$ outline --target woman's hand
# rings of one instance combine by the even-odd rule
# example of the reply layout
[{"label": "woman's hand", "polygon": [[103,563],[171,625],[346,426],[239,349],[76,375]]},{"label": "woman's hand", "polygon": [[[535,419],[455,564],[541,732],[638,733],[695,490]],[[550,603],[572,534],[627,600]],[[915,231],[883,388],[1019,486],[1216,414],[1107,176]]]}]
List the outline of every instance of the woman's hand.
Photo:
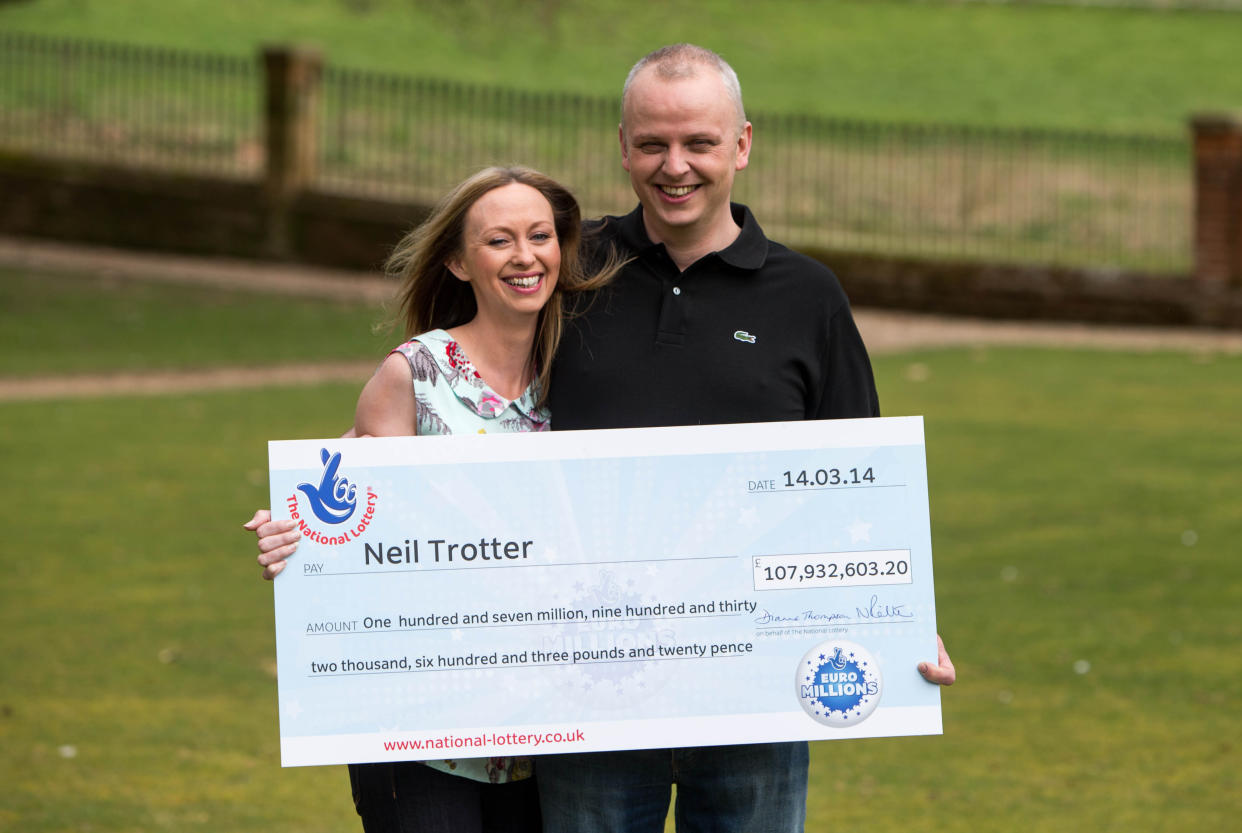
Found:
[{"label": "woman's hand", "polygon": [[[243,525],[244,529],[255,532],[258,539],[259,554],[257,558],[258,563],[264,567],[262,577],[267,580],[273,580],[284,568],[285,562],[294,552],[302,536],[295,521],[289,520],[272,521],[270,509],[258,509],[251,520]],[[342,434],[342,438],[369,437],[370,434],[359,434],[355,425]]]},{"label": "woman's hand", "polygon": [[272,580],[284,569],[286,561],[296,550],[297,543],[302,537],[295,520],[272,520],[269,509],[261,509],[256,511],[253,518],[242,527],[255,533],[258,539],[259,554],[256,561],[264,568],[262,575],[265,580]]}]

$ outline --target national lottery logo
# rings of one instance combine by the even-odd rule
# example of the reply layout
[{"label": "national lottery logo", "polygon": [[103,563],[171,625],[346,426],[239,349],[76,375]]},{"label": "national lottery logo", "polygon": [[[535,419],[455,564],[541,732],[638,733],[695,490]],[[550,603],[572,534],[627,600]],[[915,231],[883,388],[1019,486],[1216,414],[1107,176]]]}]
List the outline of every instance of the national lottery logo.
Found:
[{"label": "national lottery logo", "polygon": [[[304,496],[302,501],[317,520],[333,528],[323,531],[315,529],[299,509],[299,500],[296,493],[291,494],[286,500],[291,519],[295,520],[304,536],[317,543],[334,546],[347,543],[364,533],[374,518],[379,497],[371,487],[365,487],[365,494],[359,492],[359,488],[340,472],[342,456],[340,452],[331,453],[325,448],[321,448],[320,459],[324,467],[318,483],[303,482],[296,487]],[[365,503],[359,516],[354,518],[364,498]],[[341,527],[352,518],[353,522],[345,527]]]},{"label": "national lottery logo", "polygon": [[799,664],[795,682],[795,686],[801,706],[811,718],[822,724],[835,727],[853,726],[865,720],[878,706],[882,692],[882,680],[878,662],[866,649],[855,643],[842,640],[832,640],[816,646],[805,654]]},{"label": "national lottery logo", "polygon": [[339,451],[331,455],[326,448],[321,448],[321,461],[325,465],[319,484],[303,483],[296,487],[307,496],[310,509],[319,520],[329,524],[342,524],[353,515],[357,505],[357,487],[346,478],[338,475],[342,455]]}]

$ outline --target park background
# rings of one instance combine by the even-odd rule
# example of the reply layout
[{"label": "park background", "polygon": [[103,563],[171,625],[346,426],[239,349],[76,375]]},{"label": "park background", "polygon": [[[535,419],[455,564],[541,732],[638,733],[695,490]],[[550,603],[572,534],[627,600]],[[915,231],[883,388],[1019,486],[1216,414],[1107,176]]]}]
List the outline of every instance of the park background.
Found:
[{"label": "park background", "polygon": [[[944,737],[823,743],[814,746],[808,830],[840,826],[924,830],[1228,830],[1242,808],[1237,735],[1242,723],[1238,550],[1242,535],[1242,357],[1208,343],[1182,350],[971,347],[878,354],[874,363],[885,413],[926,415],[940,624],[963,680],[944,694]],[[278,769],[270,587],[260,582],[240,522],[265,501],[265,440],[338,435],[352,408],[358,381],[153,396],[73,397],[80,374],[376,360],[395,336],[372,328],[388,312],[378,303],[180,285],[112,271],[18,267],[0,266],[0,381],[64,376],[68,394],[0,402],[5,577],[0,583],[0,830],[356,830],[342,768]],[[421,3],[375,0],[239,3],[12,0],[0,4],[0,32],[180,48],[250,57],[265,43],[317,45],[333,65],[532,90],[612,97],[633,59],[660,44],[686,39],[718,49],[738,67],[750,109],[848,119],[1185,137],[1190,114],[1242,108],[1242,15],[1230,4],[902,3],[898,2],[589,4],[571,1]]]}]

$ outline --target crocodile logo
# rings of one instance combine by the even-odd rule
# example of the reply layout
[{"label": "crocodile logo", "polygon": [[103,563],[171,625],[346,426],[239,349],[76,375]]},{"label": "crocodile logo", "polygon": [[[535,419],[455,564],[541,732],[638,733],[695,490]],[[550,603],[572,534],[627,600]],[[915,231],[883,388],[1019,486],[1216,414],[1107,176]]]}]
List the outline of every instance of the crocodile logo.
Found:
[{"label": "crocodile logo", "polygon": [[738,341],[752,344],[756,343],[756,336],[749,333],[743,330],[734,331],[733,338]]}]

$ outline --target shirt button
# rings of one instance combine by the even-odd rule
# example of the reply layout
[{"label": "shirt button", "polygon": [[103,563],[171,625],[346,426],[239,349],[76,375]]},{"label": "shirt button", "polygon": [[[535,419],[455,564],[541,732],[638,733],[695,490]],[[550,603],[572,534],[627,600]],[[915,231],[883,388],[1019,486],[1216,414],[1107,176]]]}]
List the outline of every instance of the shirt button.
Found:
[{"label": "shirt button", "polygon": [[674,286],[672,291],[674,295],[680,295],[681,291],[680,287],[679,287]]}]

